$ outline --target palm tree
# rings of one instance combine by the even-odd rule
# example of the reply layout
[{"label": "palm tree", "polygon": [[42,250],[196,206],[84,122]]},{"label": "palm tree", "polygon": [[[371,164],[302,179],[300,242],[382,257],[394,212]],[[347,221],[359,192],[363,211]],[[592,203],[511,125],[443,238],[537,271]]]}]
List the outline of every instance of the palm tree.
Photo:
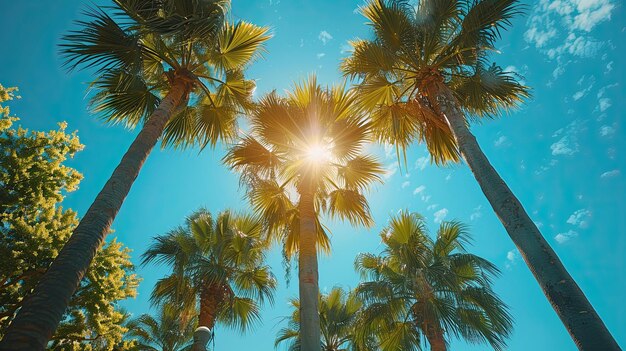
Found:
[{"label": "palm tree", "polygon": [[195,320],[182,319],[170,309],[166,308],[161,308],[156,318],[149,314],[143,314],[136,318],[129,320],[126,324],[127,331],[126,336],[127,341],[134,341],[134,345],[129,349],[135,351],[186,351],[191,349],[192,333],[193,333]]},{"label": "palm tree", "polygon": [[[247,214],[237,214],[227,211],[220,213],[215,220],[208,211],[202,209],[194,213],[187,219],[186,224],[160,236],[154,237],[154,242],[142,256],[144,265],[152,262],[169,266],[172,272],[157,282],[152,293],[151,300],[155,303],[171,305],[184,317],[198,313],[198,329],[196,333],[200,339],[211,333],[218,322],[244,331],[260,320],[260,305],[266,300],[273,304],[273,295],[276,285],[276,281],[269,267],[265,263],[265,255],[269,245],[263,230],[263,223],[258,217]],[[207,338],[194,343],[193,350],[205,350]]]},{"label": "palm tree", "polygon": [[443,222],[438,229],[436,240],[429,239],[423,218],[418,214],[404,211],[391,219],[389,226],[383,229],[380,235],[385,247],[381,255],[360,254],[355,261],[356,269],[366,281],[361,283],[355,290],[365,303],[360,330],[364,336],[372,333],[378,336],[381,350],[420,350],[423,338],[427,341],[432,351],[445,351],[451,336],[460,337],[472,343],[489,343],[496,351],[505,349],[505,340],[512,330],[512,320],[507,307],[491,289],[491,280],[500,272],[493,264],[466,251],[464,246],[471,239],[464,226],[457,222]]},{"label": "palm tree", "polygon": [[323,211],[337,218],[349,220],[352,224],[369,226],[373,223],[368,204],[363,192],[374,182],[378,180],[383,168],[373,157],[360,155],[368,136],[368,125],[354,103],[356,96],[339,85],[329,89],[321,89],[314,76],[300,84],[296,84],[286,97],[281,97],[273,92],[263,97],[250,117],[251,130],[238,144],[234,145],[225,157],[225,162],[233,168],[242,172],[242,180],[248,183],[248,194],[255,212],[261,214],[274,237],[284,242],[286,255],[290,258],[293,253],[298,252],[301,343],[303,351],[320,350],[320,326],[318,310],[318,278],[317,249],[330,249],[329,240],[319,218]]},{"label": "palm tree", "polygon": [[97,76],[91,86],[96,92],[92,100],[93,109],[111,123],[122,123],[131,128],[142,123],[142,128],[117,167],[82,219],[69,240],[11,324],[1,346],[42,350],[58,325],[72,295],[109,230],[114,219],[149,153],[160,137],[164,146],[182,147],[215,145],[217,141],[236,136],[236,116],[250,107],[254,83],[244,78],[243,69],[261,54],[263,44],[269,37],[267,28],[258,27],[246,22],[228,23],[225,18],[230,2],[226,0],[114,0],[109,12],[101,8],[87,9],[88,19],[76,22],[80,28],[64,36],[61,51],[70,70],[80,67],[97,69]]},{"label": "palm tree", "polygon": [[613,350],[619,347],[586,297],[528,215],[519,201],[489,162],[468,127],[470,122],[497,116],[500,112],[514,108],[529,95],[527,87],[521,84],[517,76],[490,62],[489,53],[496,51],[495,43],[503,30],[510,26],[514,16],[522,12],[524,8],[517,0],[481,0],[471,1],[445,0],[421,0],[415,7],[403,0],[370,0],[361,10],[370,23],[374,33],[374,39],[352,41],[353,53],[341,64],[345,75],[362,78],[358,87],[361,104],[372,111],[371,120],[375,134],[379,141],[394,144],[402,151],[415,140],[425,142],[434,162],[440,164],[459,161],[461,156],[465,159],[486,197],[578,347],[587,350],[594,349]]},{"label": "palm tree", "polygon": [[[366,348],[357,342],[355,326],[362,306],[361,300],[354,294],[351,291],[347,292],[340,288],[335,287],[327,294],[320,294],[319,299],[321,334],[321,349],[324,351],[346,351],[373,350],[373,348]],[[291,299],[290,302],[293,312],[288,320],[288,327],[281,329],[279,332],[275,342],[275,347],[278,347],[281,343],[288,342],[288,351],[300,351],[299,328],[300,330],[300,303],[298,299]]]}]

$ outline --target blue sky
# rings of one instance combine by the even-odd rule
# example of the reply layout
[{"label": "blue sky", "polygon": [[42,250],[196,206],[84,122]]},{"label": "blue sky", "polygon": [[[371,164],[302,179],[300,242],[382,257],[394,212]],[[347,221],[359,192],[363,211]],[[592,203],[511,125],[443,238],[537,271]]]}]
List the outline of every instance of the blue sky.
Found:
[{"label": "blue sky", "polygon": [[[622,346],[626,346],[626,306],[623,301],[626,278],[625,136],[623,122],[626,105],[624,83],[626,12],[619,0],[541,0],[529,3],[528,15],[518,18],[500,42],[496,62],[519,73],[533,90],[533,97],[517,113],[471,127],[488,157],[519,198]],[[381,147],[376,151],[387,166],[386,183],[375,188],[369,196],[376,225],[372,230],[355,229],[345,224],[331,222],[333,255],[320,258],[320,286],[325,291],[336,285],[353,288],[359,280],[353,270],[353,258],[360,252],[378,252],[381,248],[378,233],[393,213],[405,208],[425,215],[432,229],[440,219],[456,219],[469,223],[474,239],[473,251],[497,264],[503,273],[496,283],[496,290],[510,306],[515,319],[515,331],[509,342],[509,350],[572,350],[576,349],[464,164],[441,169],[429,164],[425,148],[417,145],[408,152],[408,169],[398,170],[394,155]],[[0,82],[5,86],[19,86],[22,99],[10,104],[23,126],[34,129],[53,129],[59,121],[68,121],[70,130],[77,130],[86,148],[69,163],[85,175],[79,190],[67,196],[64,205],[83,214],[114,168],[137,132],[103,124],[87,110],[86,90],[91,72],[66,73],[56,49],[60,37],[81,14],[81,6],[77,0],[3,2],[0,6]],[[282,91],[314,71],[324,85],[342,80],[337,67],[350,39],[369,36],[365,19],[354,11],[362,1],[304,0],[233,0],[233,17],[272,27],[274,38],[268,43],[268,54],[247,72],[258,83],[258,94],[276,89]],[[202,205],[215,212],[228,208],[246,208],[236,177],[218,162],[225,151],[220,147],[200,153],[196,151],[155,150],[145,165],[114,224],[115,235],[133,250],[135,263],[151,238],[176,226],[192,211]],[[216,350],[241,349],[252,344],[260,351],[272,350],[275,333],[281,328],[281,317],[288,315],[287,298],[298,295],[295,275],[289,288],[284,283],[279,249],[274,249],[269,259],[280,282],[274,306],[263,309],[263,324],[246,336],[218,327],[216,331]],[[165,273],[161,267],[139,268],[138,272],[143,278],[137,299],[123,303],[135,315],[149,310],[148,297],[154,281]],[[486,348],[455,341],[453,350],[477,350]]]}]

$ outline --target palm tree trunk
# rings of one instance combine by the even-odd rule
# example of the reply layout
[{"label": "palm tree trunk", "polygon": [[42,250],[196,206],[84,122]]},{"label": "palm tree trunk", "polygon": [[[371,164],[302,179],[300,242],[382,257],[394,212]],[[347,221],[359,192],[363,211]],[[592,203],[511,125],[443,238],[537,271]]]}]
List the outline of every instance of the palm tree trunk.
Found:
[{"label": "palm tree trunk", "polygon": [[442,83],[435,83],[436,99],[439,108],[446,118],[456,140],[460,151],[478,182],[483,192],[525,261],[540,286],[577,346],[581,350],[620,350],[618,345],[593,307],[553,250],[544,238],[519,201],[494,168],[480,148],[475,138],[469,129],[465,119],[451,91]]},{"label": "palm tree trunk", "polygon": [[75,291],[110,229],[112,223],[146,159],[161,135],[168,120],[187,94],[190,85],[183,80],[173,83],[170,91],[144,125],[117,167],[75,229],[72,235],[51,265],[9,326],[0,346],[1,350],[43,350],[55,331]]},{"label": "palm tree trunk", "polygon": [[443,331],[440,326],[436,325],[432,325],[425,322],[423,328],[426,337],[430,346],[430,351],[447,351],[447,346],[444,338]]},{"label": "palm tree trunk", "polygon": [[310,187],[310,182],[304,180],[300,188],[299,213],[300,217],[299,250],[299,287],[300,309],[300,333],[301,351],[321,351],[321,338],[318,299],[319,292],[318,279],[318,267],[316,246],[317,230],[314,203],[314,195]]},{"label": "palm tree trunk", "polygon": [[222,289],[219,286],[212,284],[202,289],[200,296],[200,312],[198,318],[198,327],[194,334],[194,342],[192,346],[192,351],[206,351],[206,344],[210,341],[211,333],[214,329],[217,313],[221,298],[224,294]]}]

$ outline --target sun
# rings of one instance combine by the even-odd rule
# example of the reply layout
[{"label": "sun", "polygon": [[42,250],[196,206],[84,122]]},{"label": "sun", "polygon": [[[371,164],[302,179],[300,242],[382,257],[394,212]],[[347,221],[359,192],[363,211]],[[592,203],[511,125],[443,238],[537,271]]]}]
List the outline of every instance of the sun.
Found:
[{"label": "sun", "polygon": [[308,147],[305,151],[305,157],[314,163],[318,164],[328,162],[332,157],[331,148],[327,146],[320,144],[313,144]]}]

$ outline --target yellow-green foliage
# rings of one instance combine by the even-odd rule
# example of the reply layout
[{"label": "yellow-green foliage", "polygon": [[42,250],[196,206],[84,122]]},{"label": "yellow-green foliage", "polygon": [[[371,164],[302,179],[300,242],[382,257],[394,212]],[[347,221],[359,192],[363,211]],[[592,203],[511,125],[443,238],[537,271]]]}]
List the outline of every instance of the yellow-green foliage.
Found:
[{"label": "yellow-green foliage", "polygon": [[[32,131],[12,125],[19,119],[10,115],[9,107],[1,104],[16,98],[16,88],[6,88],[0,85],[0,337],[23,301],[69,238],[78,221],[76,212],[59,206],[66,194],[77,189],[82,176],[78,171],[63,164],[83,148],[76,133],[66,133],[67,123],[60,123],[58,129],[46,132]],[[129,249],[113,239],[100,250],[72,300],[66,315],[49,345],[53,350],[110,350],[120,342],[126,329],[122,325],[126,316],[117,305],[118,301],[135,296],[139,280],[133,273],[134,268],[129,258]]]}]

